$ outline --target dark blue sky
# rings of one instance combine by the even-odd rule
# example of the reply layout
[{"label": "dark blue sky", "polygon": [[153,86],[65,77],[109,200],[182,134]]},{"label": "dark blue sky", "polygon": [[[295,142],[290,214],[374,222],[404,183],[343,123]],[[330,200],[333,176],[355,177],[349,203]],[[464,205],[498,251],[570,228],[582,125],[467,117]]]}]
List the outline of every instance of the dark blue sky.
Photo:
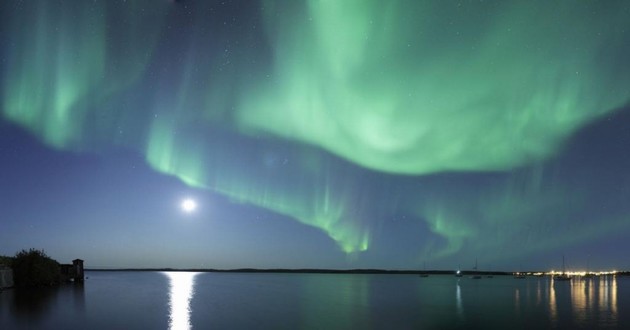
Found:
[{"label": "dark blue sky", "polygon": [[[339,268],[471,268],[477,258],[480,268],[499,270],[559,268],[564,254],[569,268],[630,269],[623,243],[630,233],[630,77],[630,6],[624,1],[588,3],[532,1],[526,2],[380,1],[190,1],[58,1],[2,2],[1,8],[0,85],[0,255],[11,255],[23,248],[40,248],[59,261],[84,258],[88,267]],[[198,207],[186,213],[180,204],[190,198]]]}]

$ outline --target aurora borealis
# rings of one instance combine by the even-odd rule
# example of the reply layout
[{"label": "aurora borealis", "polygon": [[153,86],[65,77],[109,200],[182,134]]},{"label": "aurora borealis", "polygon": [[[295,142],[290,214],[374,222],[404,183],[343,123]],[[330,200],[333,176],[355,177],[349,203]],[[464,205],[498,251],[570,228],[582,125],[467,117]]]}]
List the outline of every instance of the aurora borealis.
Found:
[{"label": "aurora borealis", "polygon": [[[2,1],[0,27],[0,152],[0,254],[11,254],[22,248],[37,247],[69,260],[78,252],[94,266],[115,267],[413,268],[425,262],[435,268],[449,269],[470,264],[477,258],[487,268],[553,267],[564,253],[578,268],[590,256],[593,267],[630,267],[618,249],[630,230],[630,8],[627,1],[404,1],[346,0],[182,1],[41,1]],[[200,209],[193,215],[178,214],[177,203],[189,195],[195,196]]]}]

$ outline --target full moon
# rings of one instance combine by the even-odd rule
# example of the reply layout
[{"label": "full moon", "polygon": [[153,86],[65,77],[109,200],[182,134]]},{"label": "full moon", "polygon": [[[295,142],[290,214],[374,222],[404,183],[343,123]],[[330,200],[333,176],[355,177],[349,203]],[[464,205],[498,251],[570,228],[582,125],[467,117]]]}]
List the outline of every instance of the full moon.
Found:
[{"label": "full moon", "polygon": [[194,212],[197,207],[197,203],[192,199],[184,199],[181,203],[180,207],[184,212],[189,213]]}]

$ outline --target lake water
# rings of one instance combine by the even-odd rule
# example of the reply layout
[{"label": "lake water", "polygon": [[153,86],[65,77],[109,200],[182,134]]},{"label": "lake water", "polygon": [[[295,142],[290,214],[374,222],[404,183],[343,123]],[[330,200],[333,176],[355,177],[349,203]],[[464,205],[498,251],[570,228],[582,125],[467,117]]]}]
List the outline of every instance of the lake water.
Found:
[{"label": "lake water", "polygon": [[0,293],[0,329],[318,329],[601,329],[630,329],[630,278],[612,276],[589,279],[574,279],[570,282],[555,282],[547,277],[520,279],[504,276],[477,280],[443,275],[424,278],[412,275],[296,274],[153,272],[98,272],[90,271],[84,285],[70,284],[55,289],[27,291],[12,289]]}]

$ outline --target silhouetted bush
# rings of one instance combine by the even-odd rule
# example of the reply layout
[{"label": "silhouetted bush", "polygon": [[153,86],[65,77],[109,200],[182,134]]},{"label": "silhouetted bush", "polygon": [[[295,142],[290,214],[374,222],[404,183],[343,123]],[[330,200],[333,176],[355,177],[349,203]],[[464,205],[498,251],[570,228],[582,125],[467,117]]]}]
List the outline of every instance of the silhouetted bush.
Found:
[{"label": "silhouetted bush", "polygon": [[12,266],[13,260],[13,258],[12,257],[4,256],[0,256],[0,265],[11,266]]},{"label": "silhouetted bush", "polygon": [[12,265],[15,285],[20,287],[43,286],[48,286],[60,283],[60,267],[59,263],[46,255],[43,250],[30,249],[29,251],[23,250],[17,253],[14,258]]}]

